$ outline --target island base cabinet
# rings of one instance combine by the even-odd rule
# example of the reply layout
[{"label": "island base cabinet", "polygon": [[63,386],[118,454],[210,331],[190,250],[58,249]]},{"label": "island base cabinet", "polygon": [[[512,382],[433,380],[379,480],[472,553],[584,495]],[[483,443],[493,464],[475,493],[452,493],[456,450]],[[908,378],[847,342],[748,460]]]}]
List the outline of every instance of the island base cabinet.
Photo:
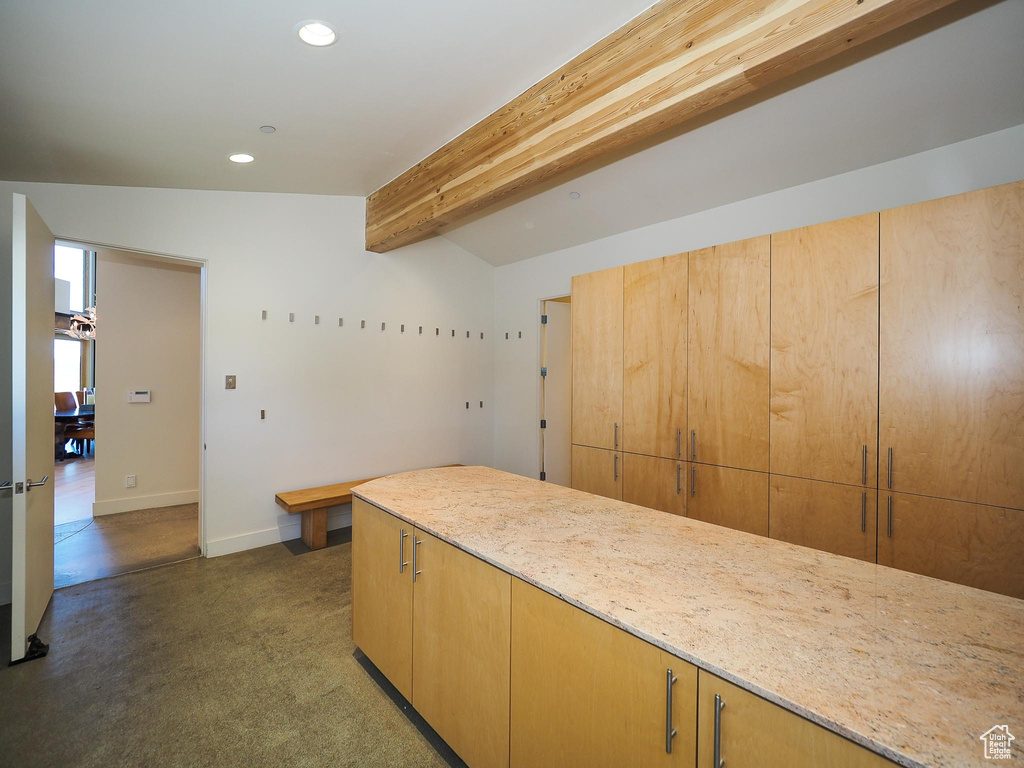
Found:
[{"label": "island base cabinet", "polygon": [[511,768],[593,768],[599,766],[684,766],[694,768],[696,755],[695,742],[697,668],[517,578],[512,583],[511,737],[510,760]]},{"label": "island base cabinet", "polygon": [[858,487],[776,475],[770,475],[769,534],[771,538],[780,540],[870,562],[876,562],[877,492],[872,488]]},{"label": "island base cabinet", "polygon": [[699,674],[697,748],[697,765],[703,767],[721,764],[730,768],[891,768],[895,763],[766,700],[702,670]]},{"label": "island base cabinet", "polygon": [[634,504],[682,516],[686,514],[686,503],[689,466],[687,462],[626,453],[622,455],[623,471],[622,500]]},{"label": "island base cabinet", "polygon": [[352,629],[353,641],[407,700],[412,700],[413,676],[412,667],[413,586],[409,564],[413,539],[413,526],[358,498],[352,498]]},{"label": "island base cabinet", "polygon": [[878,519],[878,563],[916,573],[1024,599],[1024,511],[897,493],[881,493]]},{"label": "island base cabinet", "polygon": [[690,467],[689,497],[687,501],[687,517],[763,536],[768,536],[768,474],[759,472],[693,463]]},{"label": "island base cabinet", "polygon": [[413,706],[455,752],[472,768],[487,768],[509,766],[509,728],[511,609],[511,575],[422,531],[415,530],[415,576],[413,610]]},{"label": "island base cabinet", "polygon": [[598,495],[621,500],[623,484],[623,458],[620,452],[577,445],[571,445],[571,488]]}]

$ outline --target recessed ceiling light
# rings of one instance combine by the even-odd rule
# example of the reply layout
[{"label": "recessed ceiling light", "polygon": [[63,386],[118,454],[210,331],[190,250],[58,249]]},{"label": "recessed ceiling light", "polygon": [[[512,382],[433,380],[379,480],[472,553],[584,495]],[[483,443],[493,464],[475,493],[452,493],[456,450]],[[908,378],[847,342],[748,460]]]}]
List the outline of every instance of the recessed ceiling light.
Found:
[{"label": "recessed ceiling light", "polygon": [[269,134],[274,133],[277,129],[271,125],[262,125],[259,129],[262,133]]},{"label": "recessed ceiling light", "polygon": [[251,154],[245,153],[235,153],[228,156],[228,159],[232,162],[241,164],[245,164],[253,162],[255,158]]},{"label": "recessed ceiling light", "polygon": [[319,47],[324,47],[332,44],[336,41],[337,37],[336,33],[332,26],[320,20],[306,20],[298,24],[296,28],[298,35],[302,41],[312,46]]},{"label": "recessed ceiling light", "polygon": [[573,191],[569,193],[569,197],[574,200],[578,200],[581,196],[579,192]]}]

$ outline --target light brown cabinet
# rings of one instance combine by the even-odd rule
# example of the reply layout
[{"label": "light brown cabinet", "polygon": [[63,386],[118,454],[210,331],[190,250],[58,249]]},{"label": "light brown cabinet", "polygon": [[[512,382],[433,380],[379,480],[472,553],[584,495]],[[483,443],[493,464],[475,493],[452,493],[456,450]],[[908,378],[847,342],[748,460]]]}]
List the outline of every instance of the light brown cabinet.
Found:
[{"label": "light brown cabinet", "polygon": [[698,684],[698,766],[722,765],[732,768],[889,768],[895,764],[856,744],[768,701],[700,669]]},{"label": "light brown cabinet", "polygon": [[697,668],[519,579],[513,581],[512,645],[511,766],[517,768],[616,766],[695,766],[695,731],[697,695]]},{"label": "light brown cabinet", "polygon": [[678,254],[628,265],[624,269],[623,421],[620,447],[627,452],[677,459],[684,458],[687,435],[686,415],[687,317],[687,254]]},{"label": "light brown cabinet", "polygon": [[768,473],[697,464],[690,464],[690,496],[687,502],[687,517],[763,536],[768,536]]},{"label": "light brown cabinet", "polygon": [[622,499],[623,467],[623,458],[621,452],[576,445],[571,446],[571,488],[615,499]]},{"label": "light brown cabinet", "polygon": [[[1024,228],[1024,181],[881,212],[881,306],[880,415],[881,485],[891,490],[1024,509]],[[891,474],[888,451],[892,449]]]},{"label": "light brown cabinet", "polygon": [[1024,597],[1024,511],[897,493],[880,493],[878,544],[878,562],[892,567],[1017,597]]},{"label": "light brown cabinet", "polygon": [[675,460],[625,453],[622,457],[623,467],[622,500],[630,503],[679,515],[686,515],[687,485],[689,481],[689,463]]},{"label": "light brown cabinet", "polygon": [[407,700],[412,700],[413,679],[412,666],[413,585],[409,563],[412,555],[413,526],[358,498],[352,498],[352,627],[353,641]]},{"label": "light brown cabinet", "polygon": [[619,450],[623,399],[623,267],[577,276],[572,278],[572,444]]},{"label": "light brown cabinet", "polygon": [[690,431],[690,459],[703,463],[767,471],[769,462],[769,368],[770,238],[766,236],[690,252],[688,286],[689,327],[688,332],[688,424]]},{"label": "light brown cabinet", "polygon": [[877,491],[873,488],[865,488],[775,475],[771,475],[769,499],[769,534],[772,538],[870,562],[876,562]]},{"label": "light brown cabinet", "polygon": [[878,357],[879,216],[874,213],[771,235],[771,472],[785,475],[875,487],[877,459]]}]

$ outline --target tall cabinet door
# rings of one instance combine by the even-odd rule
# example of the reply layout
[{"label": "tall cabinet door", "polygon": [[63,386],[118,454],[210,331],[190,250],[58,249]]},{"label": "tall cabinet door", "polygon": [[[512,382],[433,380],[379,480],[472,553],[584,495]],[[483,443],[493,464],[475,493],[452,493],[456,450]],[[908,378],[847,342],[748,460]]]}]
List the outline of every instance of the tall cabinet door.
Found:
[{"label": "tall cabinet door", "polygon": [[776,234],[771,239],[771,472],[781,474],[848,484],[875,486],[878,400],[878,213],[874,213]]},{"label": "tall cabinet door", "polygon": [[718,465],[767,471],[769,460],[769,363],[770,237],[766,236],[695,251],[689,254],[688,424],[690,431],[691,460]]},{"label": "tall cabinet door", "polygon": [[513,613],[511,731],[511,767],[516,768],[591,768],[595,766],[694,767],[696,754],[697,671],[694,666],[516,578],[513,582]]},{"label": "tall cabinet door", "polygon": [[679,254],[628,265],[624,269],[624,324],[623,423],[620,446],[626,452],[681,460],[686,443],[687,279],[687,254]]},{"label": "tall cabinet door", "polygon": [[616,499],[622,499],[623,455],[619,452],[576,445],[571,447],[571,488],[598,495]]},{"label": "tall cabinet door", "polygon": [[467,764],[484,768],[508,766],[511,632],[511,576],[477,558],[417,529],[415,533],[413,649],[413,706]]},{"label": "tall cabinet door", "polygon": [[623,467],[622,500],[631,503],[679,515],[686,515],[686,506],[689,462],[625,453],[622,457]]},{"label": "tall cabinet door", "polygon": [[[1024,509],[1024,264],[1024,181],[881,212],[881,299],[880,414],[881,485],[893,490]],[[887,450],[892,450],[891,473]]]},{"label": "tall cabinet door", "polygon": [[407,700],[412,700],[413,692],[412,651],[413,591],[411,564],[413,540],[413,526],[358,498],[352,498],[352,627],[353,641]]},{"label": "tall cabinet door", "polygon": [[850,486],[776,475],[772,475],[770,481],[769,518],[769,534],[772,538],[870,562],[876,562],[877,491],[873,488]]},{"label": "tall cabinet door", "polygon": [[693,463],[690,467],[690,497],[687,501],[687,517],[764,536],[768,536],[768,485],[769,477],[767,473],[704,465]]},{"label": "tall cabinet door", "polygon": [[1024,511],[896,493],[882,493],[879,512],[878,563],[892,567],[1024,599]]},{"label": "tall cabinet door", "polygon": [[617,268],[572,277],[572,444],[619,450],[621,440],[623,384],[623,267]]}]

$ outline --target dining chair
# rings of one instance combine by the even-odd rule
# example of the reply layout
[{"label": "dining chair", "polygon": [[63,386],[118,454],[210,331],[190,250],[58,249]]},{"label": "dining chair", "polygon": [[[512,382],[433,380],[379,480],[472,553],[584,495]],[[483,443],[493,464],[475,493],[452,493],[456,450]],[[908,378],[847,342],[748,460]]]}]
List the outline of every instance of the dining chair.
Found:
[{"label": "dining chair", "polygon": [[74,410],[78,405],[73,392],[55,392],[54,397],[55,405],[57,410]]}]

